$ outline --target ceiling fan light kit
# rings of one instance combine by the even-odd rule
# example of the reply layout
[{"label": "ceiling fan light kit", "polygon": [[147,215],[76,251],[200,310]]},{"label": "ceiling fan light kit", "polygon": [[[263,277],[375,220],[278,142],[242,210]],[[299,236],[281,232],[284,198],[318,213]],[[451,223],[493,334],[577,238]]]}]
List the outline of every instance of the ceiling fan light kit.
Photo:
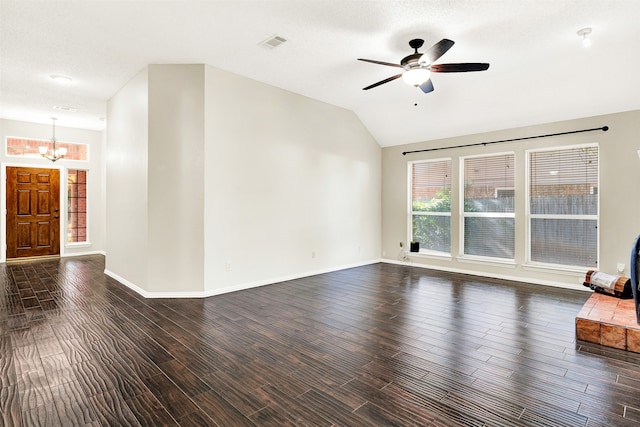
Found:
[{"label": "ceiling fan light kit", "polygon": [[489,63],[466,63],[444,64],[432,64],[448,51],[453,46],[454,42],[448,39],[443,39],[423,53],[419,53],[418,50],[425,42],[421,39],[412,39],[409,43],[410,47],[414,49],[414,53],[407,56],[402,59],[399,64],[360,58],[358,60],[375,64],[396,67],[404,69],[402,73],[390,77],[363,88],[363,90],[368,90],[401,77],[407,83],[413,86],[418,87],[425,93],[433,92],[434,88],[431,79],[431,73],[445,73],[460,72],[483,71],[489,68]]},{"label": "ceiling fan light kit", "polygon": [[423,68],[415,68],[407,71],[402,74],[402,77],[405,82],[413,86],[418,86],[425,82],[429,80],[431,73],[429,69]]}]

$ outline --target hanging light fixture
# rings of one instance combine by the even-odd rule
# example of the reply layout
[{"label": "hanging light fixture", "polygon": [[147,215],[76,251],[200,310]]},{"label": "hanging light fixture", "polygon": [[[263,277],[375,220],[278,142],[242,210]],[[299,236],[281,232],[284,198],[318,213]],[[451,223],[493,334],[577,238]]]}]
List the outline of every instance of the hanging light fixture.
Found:
[{"label": "hanging light fixture", "polygon": [[57,143],[55,136],[55,122],[57,118],[52,117],[53,125],[53,135],[51,140],[53,145],[53,148],[50,155],[48,146],[40,146],[39,151],[42,157],[44,157],[53,162],[58,160],[64,158],[67,152],[67,148],[63,147],[58,148],[56,143]]}]

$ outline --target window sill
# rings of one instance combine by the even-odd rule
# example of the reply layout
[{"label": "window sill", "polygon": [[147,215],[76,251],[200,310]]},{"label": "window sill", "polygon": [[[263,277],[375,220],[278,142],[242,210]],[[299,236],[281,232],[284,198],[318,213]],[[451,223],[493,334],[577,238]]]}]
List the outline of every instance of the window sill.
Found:
[{"label": "window sill", "polygon": [[422,258],[426,258],[450,261],[452,260],[452,256],[446,253],[433,251],[424,251],[422,250],[418,252],[407,252],[408,256],[413,257],[411,256],[416,256]]},{"label": "window sill", "polygon": [[[559,274],[563,274],[569,276],[584,276],[589,269],[585,267],[569,267],[561,265],[549,264],[526,263],[521,266],[524,270],[544,272],[553,272]],[[598,268],[593,268],[594,271]]]},{"label": "window sill", "polygon": [[65,248],[71,249],[76,248],[83,248],[90,247],[93,245],[89,242],[81,242],[77,243],[67,243],[65,244]]},{"label": "window sill", "polygon": [[483,265],[493,265],[501,267],[512,268],[516,268],[517,265],[514,260],[483,257],[467,256],[461,256],[456,258],[456,260],[463,263],[467,263]]}]

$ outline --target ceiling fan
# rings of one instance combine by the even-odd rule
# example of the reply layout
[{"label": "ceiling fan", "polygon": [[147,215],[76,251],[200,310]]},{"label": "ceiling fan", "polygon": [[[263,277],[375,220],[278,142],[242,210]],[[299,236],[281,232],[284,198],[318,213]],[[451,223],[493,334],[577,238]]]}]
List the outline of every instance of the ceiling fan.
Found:
[{"label": "ceiling fan", "polygon": [[407,83],[420,88],[425,93],[433,92],[434,88],[430,78],[430,73],[443,73],[460,72],[483,71],[489,68],[489,63],[466,63],[432,64],[443,55],[454,45],[454,41],[447,39],[443,39],[434,45],[423,53],[419,53],[417,50],[423,46],[424,40],[420,39],[414,39],[409,42],[410,47],[414,49],[414,53],[405,57],[397,64],[387,62],[358,58],[358,60],[371,63],[401,68],[404,68],[403,72],[363,88],[363,90],[371,89],[394,80],[400,77]]}]

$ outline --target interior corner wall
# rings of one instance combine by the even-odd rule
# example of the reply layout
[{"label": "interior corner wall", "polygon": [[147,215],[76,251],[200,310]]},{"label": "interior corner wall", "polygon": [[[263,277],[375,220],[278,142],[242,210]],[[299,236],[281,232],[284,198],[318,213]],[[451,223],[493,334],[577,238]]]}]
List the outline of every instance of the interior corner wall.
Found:
[{"label": "interior corner wall", "polygon": [[205,131],[205,291],[210,295],[341,268],[378,261],[380,256],[381,226],[381,149],[353,112],[207,66],[206,70]]},{"label": "interior corner wall", "polygon": [[[390,262],[399,262],[399,242],[406,243],[408,236],[408,198],[407,181],[409,161],[443,158],[453,158],[453,186],[458,186],[459,158],[463,156],[486,154],[501,152],[514,152],[516,156],[516,194],[524,194],[525,180],[525,150],[592,143],[599,143],[600,188],[599,261],[598,270],[617,275],[617,263],[625,264],[624,274],[629,275],[629,255],[634,238],[640,233],[640,223],[638,216],[640,205],[637,188],[640,183],[640,160],[637,153],[640,148],[640,111],[626,112],[459,137],[384,148],[382,155],[382,218],[382,256]],[[464,262],[457,257],[462,253],[459,243],[460,225],[452,219],[452,258],[448,259],[412,254],[410,262],[414,264],[444,270],[579,289],[586,289],[582,284],[585,272],[571,272],[527,268],[525,260],[526,229],[525,218],[526,200],[516,195],[516,249],[515,266],[503,266],[487,263],[474,263]],[[406,151],[464,145],[601,127],[610,126],[607,132],[599,131],[497,144],[402,155]],[[459,191],[454,188],[451,193]]]},{"label": "interior corner wall", "polygon": [[156,293],[169,292],[174,295],[184,293],[203,292],[204,282],[204,219],[204,65],[149,65],[149,85],[148,197],[148,281],[149,290]]},{"label": "interior corner wall", "polygon": [[116,93],[107,103],[107,119],[106,202],[106,252],[105,269],[107,273],[125,283],[142,291],[150,291],[147,272],[148,252],[148,98],[148,70],[145,68]]}]

